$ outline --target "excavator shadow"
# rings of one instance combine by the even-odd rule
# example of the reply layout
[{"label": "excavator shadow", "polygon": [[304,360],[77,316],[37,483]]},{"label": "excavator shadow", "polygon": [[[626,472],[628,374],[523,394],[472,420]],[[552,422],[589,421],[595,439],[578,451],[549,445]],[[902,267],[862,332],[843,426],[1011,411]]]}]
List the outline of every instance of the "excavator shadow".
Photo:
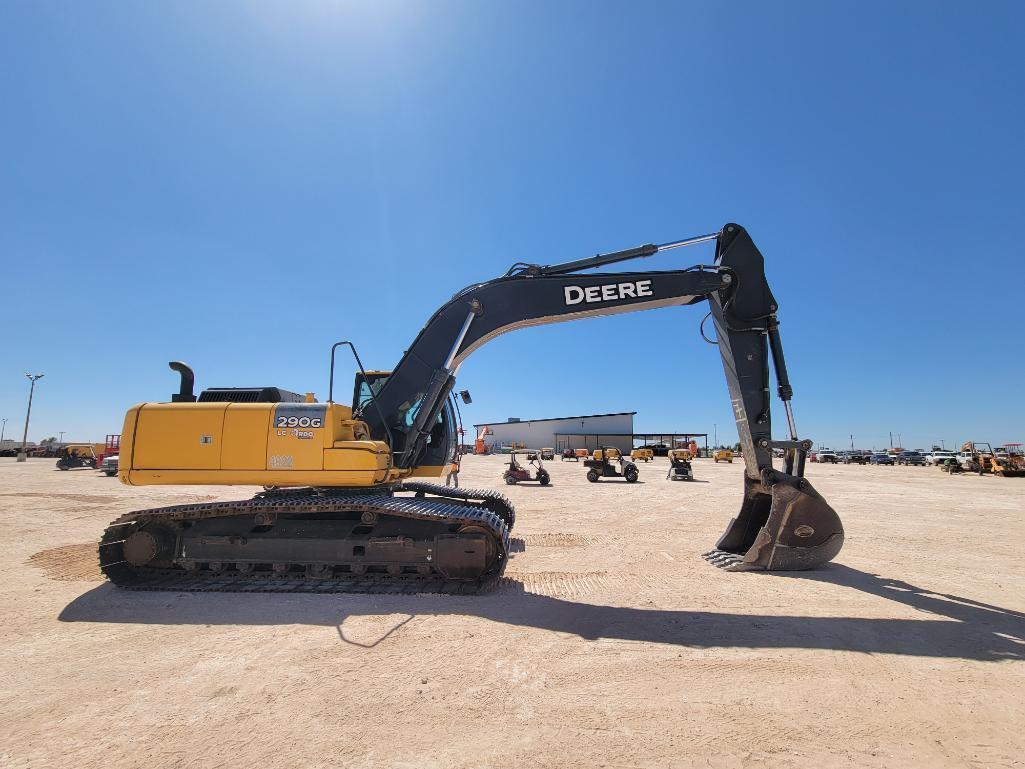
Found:
[{"label": "excavator shadow", "polygon": [[607,606],[532,594],[513,581],[491,594],[473,597],[422,595],[306,595],[128,592],[104,583],[73,600],[60,614],[60,621],[200,625],[268,625],[301,624],[341,628],[348,618],[394,614],[423,618],[461,615],[479,616],[497,623],[569,633],[588,640],[615,639],[704,648],[805,648],[989,661],[1025,660],[1025,613],[933,591],[837,564],[816,571],[766,575],[737,574],[736,579],[778,578],[824,582],[897,602],[929,616],[907,619],[828,616],[787,616]]}]

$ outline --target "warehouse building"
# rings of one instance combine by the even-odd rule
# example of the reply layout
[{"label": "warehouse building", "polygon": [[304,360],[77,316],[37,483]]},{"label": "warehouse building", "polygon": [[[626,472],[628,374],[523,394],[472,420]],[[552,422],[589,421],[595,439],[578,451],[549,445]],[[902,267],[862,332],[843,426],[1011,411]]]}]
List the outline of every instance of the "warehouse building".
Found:
[{"label": "warehouse building", "polygon": [[505,446],[531,448],[551,447],[561,451],[567,448],[593,450],[600,446],[614,446],[627,453],[633,448],[633,421],[636,411],[616,413],[555,418],[522,420],[518,418],[509,418],[506,422],[474,424],[478,437],[486,427],[488,433],[482,436],[485,444],[492,451]]}]

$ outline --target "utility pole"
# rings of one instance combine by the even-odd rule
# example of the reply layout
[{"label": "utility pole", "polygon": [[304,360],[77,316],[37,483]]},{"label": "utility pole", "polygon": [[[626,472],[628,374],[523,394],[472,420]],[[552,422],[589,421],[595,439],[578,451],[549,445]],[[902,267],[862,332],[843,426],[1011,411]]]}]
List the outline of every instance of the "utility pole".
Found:
[{"label": "utility pole", "polygon": [[66,431],[60,431],[59,434],[59,444],[62,448],[63,446],[63,436]]},{"label": "utility pole", "polygon": [[851,445],[851,449],[853,452],[854,448],[854,437],[852,433],[850,436]]},{"label": "utility pole", "polygon": [[890,431],[889,435],[890,445],[891,450],[893,447],[893,435],[892,431]]},{"label": "utility pole", "polygon": [[3,438],[5,431],[6,426],[7,418],[2,418],[2,425],[0,425],[0,444],[2,444]]},{"label": "utility pole", "polygon": [[27,432],[28,430],[35,384],[37,380],[43,378],[44,374],[37,374],[33,375],[26,372],[25,374],[31,381],[30,391],[24,431],[21,451],[17,454],[17,462],[25,462],[27,458],[26,448],[27,440]]},{"label": "utility pole", "polygon": [[714,422],[713,427],[714,434],[713,443],[713,447],[716,448],[718,447],[717,436],[717,426]]}]

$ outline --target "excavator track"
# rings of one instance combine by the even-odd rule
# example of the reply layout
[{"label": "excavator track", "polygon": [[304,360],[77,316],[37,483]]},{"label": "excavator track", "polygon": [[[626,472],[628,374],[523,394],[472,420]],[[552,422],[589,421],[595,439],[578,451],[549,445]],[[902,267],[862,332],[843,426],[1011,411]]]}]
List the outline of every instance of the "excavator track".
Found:
[{"label": "excavator track", "polygon": [[400,486],[401,490],[415,492],[419,496],[425,493],[447,498],[472,502],[480,501],[481,505],[498,515],[506,524],[510,532],[513,528],[515,521],[515,510],[511,501],[502,493],[488,489],[470,489],[451,487],[436,483],[415,481],[403,481]]},{"label": "excavator track", "polygon": [[[472,490],[456,490],[431,483],[374,490],[300,489],[266,491],[249,500],[171,506],[131,512],[109,524],[99,543],[100,570],[118,587],[135,590],[320,593],[423,593],[473,594],[491,589],[501,577],[509,554],[509,529],[503,517],[488,507],[497,501]],[[394,491],[413,491],[417,496],[394,496]],[[446,497],[425,497],[436,489]],[[512,505],[503,499],[512,516]]]}]

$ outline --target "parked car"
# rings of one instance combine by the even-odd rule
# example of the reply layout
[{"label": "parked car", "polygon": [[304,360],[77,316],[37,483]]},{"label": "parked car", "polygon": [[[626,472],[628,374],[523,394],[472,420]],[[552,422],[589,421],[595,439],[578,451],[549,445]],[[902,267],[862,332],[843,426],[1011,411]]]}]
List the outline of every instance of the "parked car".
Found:
[{"label": "parked car", "polygon": [[837,463],[839,459],[838,455],[833,451],[829,449],[820,449],[817,453],[817,461],[821,463]]},{"label": "parked car", "polygon": [[116,455],[105,456],[99,469],[106,475],[110,477],[117,475],[118,471],[119,455],[115,454]]},{"label": "parked car", "polygon": [[871,455],[863,451],[855,450],[843,452],[841,460],[844,464],[858,464],[863,465],[868,463]]},{"label": "parked car", "polygon": [[893,457],[885,453],[876,453],[871,456],[870,460],[870,464],[879,465],[888,465],[892,466],[894,463]]},{"label": "parked car", "polygon": [[919,465],[923,466],[926,464],[924,456],[920,453],[916,451],[904,451],[897,456],[896,463],[899,465]]},{"label": "parked car", "polygon": [[976,460],[976,452],[968,450],[963,450],[957,453],[956,458],[957,462],[962,466],[962,468],[975,470]]},{"label": "parked car", "polygon": [[942,450],[934,450],[925,455],[925,459],[928,464],[935,465],[941,465],[950,460],[956,461],[956,456],[954,452]]},{"label": "parked car", "polygon": [[713,455],[713,459],[715,463],[722,461],[732,463],[734,454],[731,449],[724,448],[714,451]]}]

